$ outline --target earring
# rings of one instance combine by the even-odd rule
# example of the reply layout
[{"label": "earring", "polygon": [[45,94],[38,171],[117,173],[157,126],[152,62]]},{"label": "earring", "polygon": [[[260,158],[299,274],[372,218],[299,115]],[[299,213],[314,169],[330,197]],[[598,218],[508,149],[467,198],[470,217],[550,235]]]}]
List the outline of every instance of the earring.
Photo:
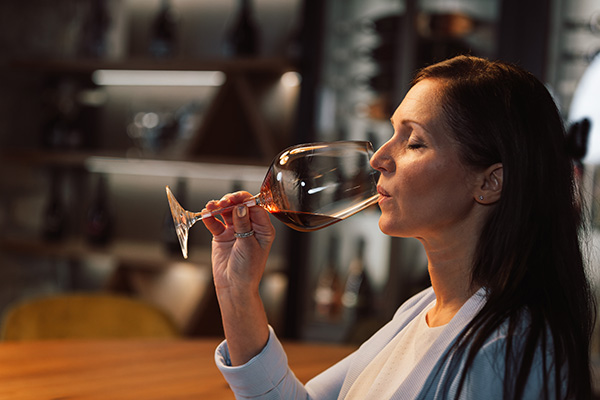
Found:
[{"label": "earring", "polygon": [[480,201],[484,200],[484,199],[483,195],[480,195],[479,198]]}]

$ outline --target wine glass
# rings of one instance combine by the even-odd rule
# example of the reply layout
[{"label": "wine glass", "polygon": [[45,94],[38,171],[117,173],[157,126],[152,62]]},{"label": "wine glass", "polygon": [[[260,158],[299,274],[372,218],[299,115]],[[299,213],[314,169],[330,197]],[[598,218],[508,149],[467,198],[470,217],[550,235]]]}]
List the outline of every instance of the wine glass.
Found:
[{"label": "wine glass", "polygon": [[[244,203],[248,207],[261,206],[289,227],[299,231],[311,231],[318,230],[340,221],[376,203],[379,196],[376,189],[378,172],[370,167],[369,163],[373,150],[371,143],[366,141],[337,141],[295,145],[284,150],[275,157],[267,172],[258,194]],[[188,231],[194,223],[204,218],[218,215],[231,210],[233,206],[211,211],[191,212],[182,208],[167,185],[166,190],[171,212],[184,258],[187,258]]]}]

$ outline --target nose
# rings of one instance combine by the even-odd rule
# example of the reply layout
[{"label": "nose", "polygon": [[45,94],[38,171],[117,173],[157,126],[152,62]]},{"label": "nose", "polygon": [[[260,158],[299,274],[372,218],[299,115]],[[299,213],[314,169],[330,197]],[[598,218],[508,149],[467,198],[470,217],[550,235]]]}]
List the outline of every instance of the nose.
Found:
[{"label": "nose", "polygon": [[373,155],[370,160],[370,164],[372,168],[378,171],[383,173],[388,172],[393,172],[395,169],[395,165],[393,159],[390,154],[388,150],[388,146],[389,142],[387,142],[379,148]]}]

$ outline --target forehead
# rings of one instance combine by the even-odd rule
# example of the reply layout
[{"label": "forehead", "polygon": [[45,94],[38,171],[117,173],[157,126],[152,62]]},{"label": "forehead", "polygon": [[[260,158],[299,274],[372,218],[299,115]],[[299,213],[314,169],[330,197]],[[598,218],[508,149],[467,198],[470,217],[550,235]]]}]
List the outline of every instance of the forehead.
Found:
[{"label": "forehead", "polygon": [[402,102],[395,111],[392,117],[392,122],[396,127],[396,124],[401,124],[405,121],[412,121],[433,128],[439,128],[442,121],[443,115],[441,105],[443,90],[443,82],[438,80],[429,79],[425,79],[413,86],[406,95]]},{"label": "forehead", "polygon": [[434,112],[439,109],[440,102],[442,95],[442,91],[443,85],[441,81],[430,79],[425,79],[413,86],[408,92],[393,115],[405,113],[420,113],[424,115],[425,111]]}]

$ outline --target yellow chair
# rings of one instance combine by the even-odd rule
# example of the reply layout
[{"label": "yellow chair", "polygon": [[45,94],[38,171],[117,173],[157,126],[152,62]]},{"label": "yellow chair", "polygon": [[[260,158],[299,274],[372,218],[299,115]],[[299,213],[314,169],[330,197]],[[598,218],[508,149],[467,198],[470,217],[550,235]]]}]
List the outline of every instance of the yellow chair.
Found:
[{"label": "yellow chair", "polygon": [[179,336],[178,330],[172,320],[165,313],[151,305],[128,297],[106,294],[60,294],[28,300],[14,306],[6,312],[2,322],[0,340],[29,340],[74,338],[79,339],[135,338],[171,338]]}]

